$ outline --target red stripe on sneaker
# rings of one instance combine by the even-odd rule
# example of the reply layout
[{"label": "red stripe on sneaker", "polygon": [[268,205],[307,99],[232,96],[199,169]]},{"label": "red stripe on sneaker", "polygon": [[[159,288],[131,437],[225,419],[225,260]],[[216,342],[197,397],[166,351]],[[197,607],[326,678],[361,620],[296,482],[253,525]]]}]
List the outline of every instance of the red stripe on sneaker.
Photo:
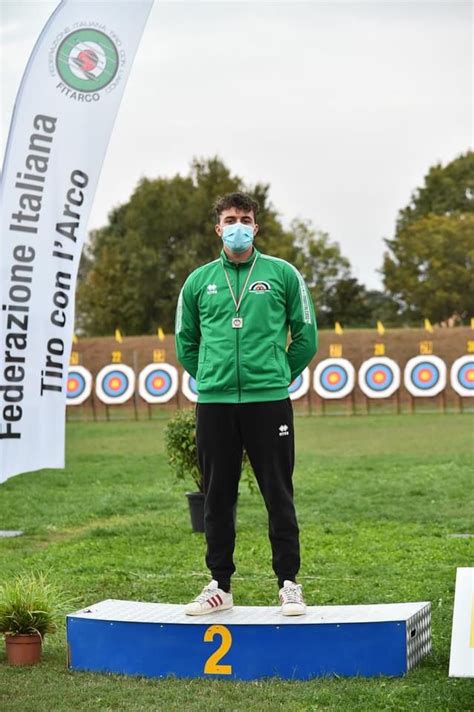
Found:
[{"label": "red stripe on sneaker", "polygon": [[222,605],[223,603],[222,599],[219,594],[216,594],[215,598],[217,599],[219,605]]},{"label": "red stripe on sneaker", "polygon": [[212,607],[216,607],[218,605],[216,601],[214,596],[208,600],[208,602],[211,606]]}]

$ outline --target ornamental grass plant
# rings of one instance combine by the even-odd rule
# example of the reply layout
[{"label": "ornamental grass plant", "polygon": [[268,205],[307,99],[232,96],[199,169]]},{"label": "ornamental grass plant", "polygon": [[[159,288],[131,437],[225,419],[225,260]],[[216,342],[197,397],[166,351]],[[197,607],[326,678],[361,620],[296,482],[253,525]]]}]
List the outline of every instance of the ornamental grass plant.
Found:
[{"label": "ornamental grass plant", "polygon": [[58,628],[65,615],[67,608],[71,606],[72,602],[53,582],[49,580],[48,575],[42,572],[27,572],[18,575],[10,581],[6,581],[0,584],[0,632],[8,636],[23,634],[38,634],[43,638],[46,633],[54,633]]}]

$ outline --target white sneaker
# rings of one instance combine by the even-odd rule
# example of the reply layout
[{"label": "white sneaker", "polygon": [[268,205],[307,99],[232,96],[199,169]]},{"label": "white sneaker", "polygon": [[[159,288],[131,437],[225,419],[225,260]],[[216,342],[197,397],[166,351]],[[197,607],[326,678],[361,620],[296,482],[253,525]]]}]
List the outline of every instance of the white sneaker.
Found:
[{"label": "white sneaker", "polygon": [[279,598],[281,606],[281,613],[288,616],[295,615],[301,615],[306,613],[306,605],[302,593],[302,586],[288,580],[284,580],[284,585],[279,592]]},{"label": "white sneaker", "polygon": [[233,600],[232,593],[228,593],[218,588],[218,583],[215,579],[211,581],[194,600],[184,607],[184,611],[186,615],[202,615],[233,608]]}]

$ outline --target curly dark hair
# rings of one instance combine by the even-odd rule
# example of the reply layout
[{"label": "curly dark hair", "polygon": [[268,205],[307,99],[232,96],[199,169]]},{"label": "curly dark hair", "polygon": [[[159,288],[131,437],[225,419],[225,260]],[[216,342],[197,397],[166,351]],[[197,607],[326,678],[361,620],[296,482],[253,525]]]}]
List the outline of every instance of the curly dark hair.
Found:
[{"label": "curly dark hair", "polygon": [[218,221],[220,220],[220,216],[223,211],[233,207],[246,212],[253,212],[254,218],[255,220],[259,209],[259,203],[248,195],[242,192],[232,192],[219,197],[215,202],[213,206]]}]

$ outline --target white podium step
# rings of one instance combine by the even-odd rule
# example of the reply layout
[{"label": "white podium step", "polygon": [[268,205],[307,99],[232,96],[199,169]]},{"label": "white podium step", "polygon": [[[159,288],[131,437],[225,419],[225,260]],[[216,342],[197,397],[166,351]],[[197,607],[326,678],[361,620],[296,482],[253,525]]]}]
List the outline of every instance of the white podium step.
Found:
[{"label": "white podium step", "polygon": [[348,606],[309,606],[305,616],[282,617],[279,607],[235,607],[231,610],[195,617],[185,616],[182,605],[106,600],[67,616],[67,632],[70,670],[87,670],[154,677],[218,677],[248,680],[271,676],[287,679],[307,679],[318,676],[338,675],[351,676],[402,675],[415,666],[431,649],[431,606],[429,602]]}]

